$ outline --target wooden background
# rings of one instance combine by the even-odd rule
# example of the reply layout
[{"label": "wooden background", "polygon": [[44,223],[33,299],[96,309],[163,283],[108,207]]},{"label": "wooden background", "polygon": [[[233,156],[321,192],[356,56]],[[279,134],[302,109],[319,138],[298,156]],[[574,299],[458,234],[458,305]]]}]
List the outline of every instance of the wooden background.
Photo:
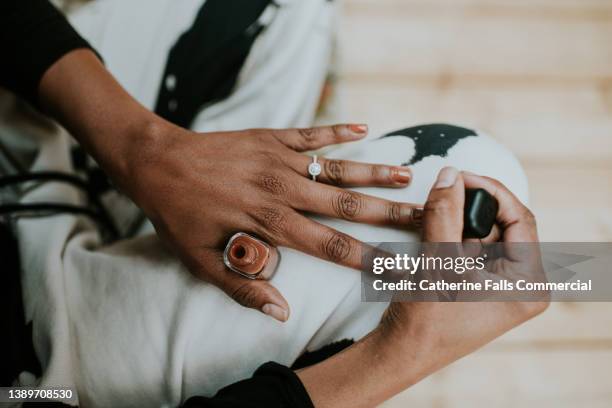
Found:
[{"label": "wooden background", "polygon": [[[539,221],[540,237],[546,241],[612,241],[612,0],[344,0],[340,30],[341,67],[340,72],[341,118],[368,122],[374,133],[428,121],[444,121],[480,128],[501,141],[517,154],[529,175],[532,207]],[[387,402],[384,407],[612,407],[612,303],[556,303],[542,315]]]}]

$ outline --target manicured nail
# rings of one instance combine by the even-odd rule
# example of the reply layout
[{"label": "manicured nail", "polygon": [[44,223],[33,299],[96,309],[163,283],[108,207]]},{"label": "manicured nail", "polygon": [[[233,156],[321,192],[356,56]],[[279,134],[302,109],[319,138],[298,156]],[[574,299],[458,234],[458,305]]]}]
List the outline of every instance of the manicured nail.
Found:
[{"label": "manicured nail", "polygon": [[283,308],[279,306],[274,304],[268,303],[263,306],[261,310],[264,314],[268,315],[281,322],[287,321],[288,317],[288,312]]},{"label": "manicured nail", "polygon": [[358,135],[363,135],[367,133],[368,131],[368,126],[364,124],[352,124],[347,127],[352,131],[352,132]]},{"label": "manicured nail", "polygon": [[411,181],[412,177],[412,173],[410,169],[406,167],[392,167],[391,170],[391,177],[394,182],[401,184],[407,184]]},{"label": "manicured nail", "polygon": [[437,180],[434,186],[437,189],[446,188],[450,187],[454,185],[458,175],[458,170],[453,167],[445,167],[439,172]]}]

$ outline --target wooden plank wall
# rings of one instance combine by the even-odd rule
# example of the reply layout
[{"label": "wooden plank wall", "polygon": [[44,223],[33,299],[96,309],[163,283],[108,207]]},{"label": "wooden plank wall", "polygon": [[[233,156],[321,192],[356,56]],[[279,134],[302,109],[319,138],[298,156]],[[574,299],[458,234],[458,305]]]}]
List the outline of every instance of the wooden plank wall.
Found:
[{"label": "wooden plank wall", "polygon": [[[612,0],[344,0],[340,26],[341,78],[340,93],[343,106],[337,119],[367,121],[375,134],[409,124],[433,121],[448,121],[482,129],[511,148],[523,163],[530,179],[532,207],[538,218],[541,238],[548,241],[612,241]],[[445,369],[385,404],[386,408],[422,406],[433,407],[612,407],[612,305],[607,303],[554,304],[547,313],[504,336],[482,350]]]}]

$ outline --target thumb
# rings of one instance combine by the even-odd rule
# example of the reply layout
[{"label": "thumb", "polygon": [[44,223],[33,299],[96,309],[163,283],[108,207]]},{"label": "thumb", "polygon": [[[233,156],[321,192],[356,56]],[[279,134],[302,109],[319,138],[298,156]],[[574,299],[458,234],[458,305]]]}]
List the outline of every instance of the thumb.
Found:
[{"label": "thumb", "polygon": [[197,269],[206,273],[195,274],[206,280],[218,287],[239,304],[246,307],[256,309],[267,315],[268,315],[279,321],[284,322],[288,320],[290,311],[288,303],[278,290],[267,281],[258,279],[252,280],[228,269],[223,262],[223,256],[222,252],[211,249],[207,249],[200,254],[199,264]]},{"label": "thumb", "polygon": [[439,173],[437,179],[430,192],[424,207],[423,218],[423,241],[428,242],[462,242],[463,222],[463,210],[465,198],[465,190],[463,178],[457,169],[453,167],[445,167]]},{"label": "thumb", "polygon": [[235,273],[225,268],[224,276],[219,285],[224,292],[242,306],[259,310],[277,320],[283,322],[287,321],[289,317],[289,306],[287,302],[280,292],[266,280],[252,280]]}]

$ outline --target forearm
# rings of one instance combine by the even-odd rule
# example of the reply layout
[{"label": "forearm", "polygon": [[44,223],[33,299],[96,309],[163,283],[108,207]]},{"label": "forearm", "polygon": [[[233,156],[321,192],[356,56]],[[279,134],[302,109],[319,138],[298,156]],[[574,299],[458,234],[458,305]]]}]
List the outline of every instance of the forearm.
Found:
[{"label": "forearm", "polygon": [[65,127],[115,180],[119,181],[130,173],[134,158],[158,137],[160,133],[159,129],[170,125],[140,104],[121,87],[91,50],[79,49],[66,54],[48,69],[42,77],[39,87],[39,100],[43,109]]},{"label": "forearm", "polygon": [[330,407],[337,408],[371,407],[379,404],[416,383],[435,370],[438,366],[435,353],[428,353],[428,345],[415,338],[404,338],[397,342],[395,334],[378,329],[342,352],[320,363],[302,370],[297,373],[308,392],[316,408]]}]

